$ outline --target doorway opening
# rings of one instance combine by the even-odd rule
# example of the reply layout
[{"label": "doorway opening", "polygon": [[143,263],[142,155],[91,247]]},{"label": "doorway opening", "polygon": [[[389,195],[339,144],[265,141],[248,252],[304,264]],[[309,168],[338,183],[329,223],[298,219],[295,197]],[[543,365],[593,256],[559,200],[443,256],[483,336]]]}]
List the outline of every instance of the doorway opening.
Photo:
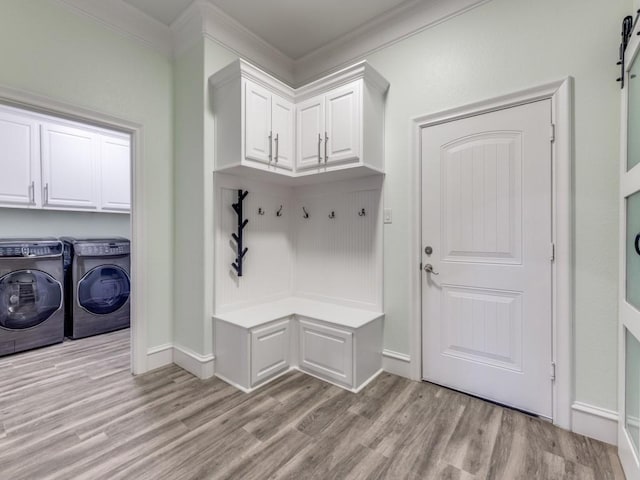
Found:
[{"label": "doorway opening", "polygon": [[[0,122],[5,127],[0,142],[6,143],[13,159],[11,174],[20,181],[0,183],[0,215],[4,216],[0,237],[28,239],[20,245],[30,251],[24,256],[30,258],[43,254],[34,268],[50,271],[49,284],[30,282],[34,295],[27,295],[29,286],[26,277],[10,287],[25,294],[9,296],[14,302],[6,310],[22,311],[21,318],[27,319],[26,311],[37,311],[37,303],[56,287],[62,298],[55,313],[49,312],[52,320],[45,319],[40,327],[44,331],[55,327],[57,339],[61,321],[66,342],[61,344],[51,335],[48,340],[40,340],[37,325],[27,340],[35,339],[32,346],[18,330],[6,334],[9,344],[4,353],[32,351],[44,358],[48,344],[63,346],[68,342],[107,342],[117,337],[121,348],[126,345],[121,364],[135,374],[146,372],[146,358],[143,317],[139,313],[142,225],[139,206],[141,183],[140,168],[142,127],[138,124],[43,97],[0,87]],[[48,252],[38,241],[51,240]]]}]

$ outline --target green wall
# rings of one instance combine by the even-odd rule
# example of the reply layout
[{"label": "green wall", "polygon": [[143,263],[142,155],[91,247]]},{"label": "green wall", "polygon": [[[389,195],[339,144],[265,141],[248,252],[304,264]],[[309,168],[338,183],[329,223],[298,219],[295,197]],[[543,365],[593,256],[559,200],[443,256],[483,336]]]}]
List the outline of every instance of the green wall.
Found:
[{"label": "green wall", "polygon": [[204,38],[195,45],[178,56],[175,61],[175,156],[174,177],[175,199],[175,261],[174,340],[176,344],[200,354],[212,354],[213,274],[213,200],[213,116],[209,99],[208,77],[216,71],[231,63],[237,56],[211,40]]},{"label": "green wall", "polygon": [[173,203],[172,173],[173,141],[172,65],[170,60],[86,17],[77,15],[48,0],[3,0],[0,18],[0,85],[36,94],[141,124],[144,129],[143,147],[144,155],[139,164],[145,180],[143,195],[144,247],[144,310],[147,314],[148,347],[164,344],[172,340],[172,307]]},{"label": "green wall", "polygon": [[407,236],[410,219],[406,212],[410,202],[408,186],[412,180],[409,122],[411,118],[497,96],[571,76],[575,77],[575,395],[578,401],[616,410],[617,344],[618,186],[620,91],[615,79],[618,72],[615,65],[620,37],[620,22],[631,10],[631,0],[493,0],[488,3],[369,56],[367,60],[390,81],[386,115],[386,158],[385,207],[393,209],[394,224],[385,226],[385,348],[404,353],[409,353],[409,291],[406,281],[410,273]]},{"label": "green wall", "polygon": [[9,208],[0,208],[0,237],[7,236],[13,237],[20,236],[36,237],[53,236],[57,237],[64,236],[74,236],[78,237],[87,236],[122,236],[130,239],[130,216],[126,214],[40,210]]},{"label": "green wall", "polygon": [[[368,59],[392,84],[387,99],[385,204],[394,210],[394,224],[385,225],[385,299],[386,309],[385,348],[408,354],[410,341],[408,280],[410,271],[408,245],[411,166],[409,122],[411,118],[574,75],[575,79],[575,326],[576,400],[616,410],[618,212],[619,96],[615,67],[621,18],[632,11],[632,0],[495,0],[368,56]],[[0,22],[0,84],[144,124],[144,156],[141,165],[144,176],[145,268],[145,309],[148,313],[150,347],[174,341],[203,355],[211,352],[213,198],[212,194],[213,134],[207,79],[215,71],[231,62],[236,55],[206,38],[173,61],[82,16],[78,16],[46,0],[3,0]]]}]

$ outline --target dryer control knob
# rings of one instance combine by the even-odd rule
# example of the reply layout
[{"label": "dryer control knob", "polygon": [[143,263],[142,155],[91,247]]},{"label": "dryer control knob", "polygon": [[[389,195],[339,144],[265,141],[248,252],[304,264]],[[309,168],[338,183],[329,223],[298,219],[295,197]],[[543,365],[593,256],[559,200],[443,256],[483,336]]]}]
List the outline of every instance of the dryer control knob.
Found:
[{"label": "dryer control knob", "polygon": [[17,295],[11,295],[9,299],[9,302],[14,305],[18,303],[19,301],[19,296]]}]

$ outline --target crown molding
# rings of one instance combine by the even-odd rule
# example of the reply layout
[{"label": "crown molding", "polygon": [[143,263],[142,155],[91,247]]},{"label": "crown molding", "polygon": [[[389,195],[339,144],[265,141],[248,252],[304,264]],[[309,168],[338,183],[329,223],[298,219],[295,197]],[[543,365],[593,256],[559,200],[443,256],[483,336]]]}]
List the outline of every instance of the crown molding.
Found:
[{"label": "crown molding", "polygon": [[412,0],[378,17],[337,39],[296,60],[294,71],[295,85],[305,84],[327,74],[328,72],[342,68],[349,64],[362,59],[375,52],[466,12],[492,0],[433,0],[426,2],[422,0]]},{"label": "crown molding", "polygon": [[375,52],[492,0],[410,0],[341,37],[296,60],[289,57],[222,11],[209,0],[196,0],[168,27],[121,0],[50,0],[72,11],[90,18],[169,57],[179,54],[206,38],[257,65],[279,80],[294,87],[306,84],[358,61]]},{"label": "crown molding", "polygon": [[171,25],[174,41],[174,51],[178,54],[190,47],[203,36],[231,51],[240,57],[258,65],[276,78],[287,83],[291,83],[293,79],[294,61],[279,50],[252,32],[207,0],[196,0]]},{"label": "crown molding", "polygon": [[165,56],[170,57],[173,51],[171,33],[168,27],[162,23],[150,17],[134,7],[119,0],[50,0],[53,2],[77,14],[90,18],[95,21],[126,37],[134,39]]},{"label": "crown molding", "polygon": [[214,88],[220,88],[229,82],[235,80],[239,77],[247,79],[270,90],[274,90],[282,97],[290,102],[295,102],[296,91],[290,86],[243,59],[239,58],[228,66],[218,71],[209,77],[209,83]]}]

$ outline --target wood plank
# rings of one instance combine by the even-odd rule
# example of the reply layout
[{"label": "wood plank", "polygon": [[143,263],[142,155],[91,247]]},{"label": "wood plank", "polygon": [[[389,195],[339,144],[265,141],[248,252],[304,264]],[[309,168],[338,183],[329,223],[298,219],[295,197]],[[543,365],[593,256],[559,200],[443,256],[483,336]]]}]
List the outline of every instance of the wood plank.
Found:
[{"label": "wood plank", "polygon": [[217,379],[202,381],[173,365],[134,378],[128,371],[129,334],[126,330],[0,358],[0,477],[14,480],[223,479],[385,479],[616,480],[624,478],[614,447],[556,428],[553,424],[431,384],[414,382],[384,372],[357,395],[298,372],[287,374],[248,395]]}]

